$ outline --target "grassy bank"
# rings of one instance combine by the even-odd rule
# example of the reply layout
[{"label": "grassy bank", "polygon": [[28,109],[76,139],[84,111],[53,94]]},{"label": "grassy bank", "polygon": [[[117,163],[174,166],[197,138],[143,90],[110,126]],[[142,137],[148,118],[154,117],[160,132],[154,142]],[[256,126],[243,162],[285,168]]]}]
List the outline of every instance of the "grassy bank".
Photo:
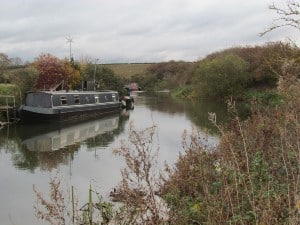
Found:
[{"label": "grassy bank", "polygon": [[0,83],[0,95],[13,95],[18,94],[18,89],[15,85],[11,84],[5,84],[1,83],[3,84]]}]

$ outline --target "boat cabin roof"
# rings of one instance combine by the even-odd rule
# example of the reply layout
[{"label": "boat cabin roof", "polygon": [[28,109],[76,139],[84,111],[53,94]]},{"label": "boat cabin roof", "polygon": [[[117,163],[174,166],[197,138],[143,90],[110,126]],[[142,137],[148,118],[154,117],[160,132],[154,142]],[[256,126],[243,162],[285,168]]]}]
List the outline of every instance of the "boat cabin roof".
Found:
[{"label": "boat cabin roof", "polygon": [[43,93],[51,95],[69,95],[67,94],[73,95],[88,94],[92,94],[109,93],[117,93],[117,91],[109,90],[93,91],[77,91],[71,90],[73,91],[67,91],[64,90],[60,91],[30,91],[25,94],[34,93]]},{"label": "boat cabin roof", "polygon": [[30,92],[27,92],[25,98],[25,106],[35,107],[48,108],[60,106],[82,105],[87,104],[94,104],[119,101],[118,91],[34,91]]}]

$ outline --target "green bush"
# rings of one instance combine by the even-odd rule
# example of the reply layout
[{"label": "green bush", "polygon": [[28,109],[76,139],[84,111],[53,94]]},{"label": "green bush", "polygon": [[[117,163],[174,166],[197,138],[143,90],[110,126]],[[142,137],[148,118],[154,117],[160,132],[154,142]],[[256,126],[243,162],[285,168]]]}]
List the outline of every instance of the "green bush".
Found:
[{"label": "green bush", "polygon": [[212,60],[213,59],[222,57],[229,54],[233,54],[239,56],[249,64],[248,71],[250,73],[251,79],[249,86],[256,87],[275,87],[277,84],[279,76],[281,73],[282,67],[288,58],[289,60],[299,58],[300,54],[299,48],[293,44],[288,42],[270,42],[260,46],[255,46],[239,47],[229,48],[222,51],[213,53],[207,56],[206,59]]},{"label": "green bush", "polygon": [[11,74],[12,79],[11,83],[18,87],[22,94],[23,94],[26,92],[35,90],[36,80],[37,80],[38,72],[34,67],[30,66],[24,68],[18,69],[12,72],[12,76]]},{"label": "green bush", "polygon": [[194,72],[193,82],[195,91],[199,97],[220,98],[231,96],[238,96],[242,93],[244,88],[247,84],[249,80],[249,74],[247,73],[248,65],[246,61],[239,57],[235,55],[229,54],[210,60],[205,60],[200,62],[196,68]]},{"label": "green bush", "polygon": [[123,80],[114,74],[113,70],[107,67],[101,65],[97,65],[95,69],[95,65],[91,64],[87,65],[86,65],[85,69],[81,72],[84,74],[84,79],[92,81],[95,77],[96,90],[115,90],[119,92],[121,94],[125,94],[124,84]]}]

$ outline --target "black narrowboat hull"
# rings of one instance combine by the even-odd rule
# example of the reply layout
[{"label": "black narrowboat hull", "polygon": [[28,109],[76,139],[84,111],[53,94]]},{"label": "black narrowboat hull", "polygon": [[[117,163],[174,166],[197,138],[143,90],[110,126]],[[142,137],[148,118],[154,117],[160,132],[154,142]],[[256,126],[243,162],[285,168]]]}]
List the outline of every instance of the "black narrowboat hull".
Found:
[{"label": "black narrowboat hull", "polygon": [[39,108],[35,107],[21,106],[20,111],[19,109],[20,119],[21,123],[41,123],[72,122],[81,121],[96,118],[100,118],[109,115],[113,114],[120,113],[121,109],[121,102],[112,102],[114,103],[93,104],[89,105],[71,106],[60,107],[52,108]]}]

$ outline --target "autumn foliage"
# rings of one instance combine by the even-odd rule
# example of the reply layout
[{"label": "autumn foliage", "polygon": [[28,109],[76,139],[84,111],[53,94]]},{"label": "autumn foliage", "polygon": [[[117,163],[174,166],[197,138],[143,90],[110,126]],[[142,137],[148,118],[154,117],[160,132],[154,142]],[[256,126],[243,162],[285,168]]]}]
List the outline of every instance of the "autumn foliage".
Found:
[{"label": "autumn foliage", "polygon": [[70,62],[61,60],[56,57],[49,54],[41,54],[35,61],[35,66],[38,71],[38,78],[36,84],[36,88],[44,90],[50,90],[56,87],[61,84],[63,89],[69,89],[76,86],[80,80],[80,72],[74,68]]},{"label": "autumn foliage", "polygon": [[71,89],[75,89],[77,87],[81,80],[81,75],[79,69],[75,68],[75,66],[71,63],[70,62],[65,60],[63,63],[64,64],[65,76],[69,77],[68,78],[69,83],[68,84]]}]

